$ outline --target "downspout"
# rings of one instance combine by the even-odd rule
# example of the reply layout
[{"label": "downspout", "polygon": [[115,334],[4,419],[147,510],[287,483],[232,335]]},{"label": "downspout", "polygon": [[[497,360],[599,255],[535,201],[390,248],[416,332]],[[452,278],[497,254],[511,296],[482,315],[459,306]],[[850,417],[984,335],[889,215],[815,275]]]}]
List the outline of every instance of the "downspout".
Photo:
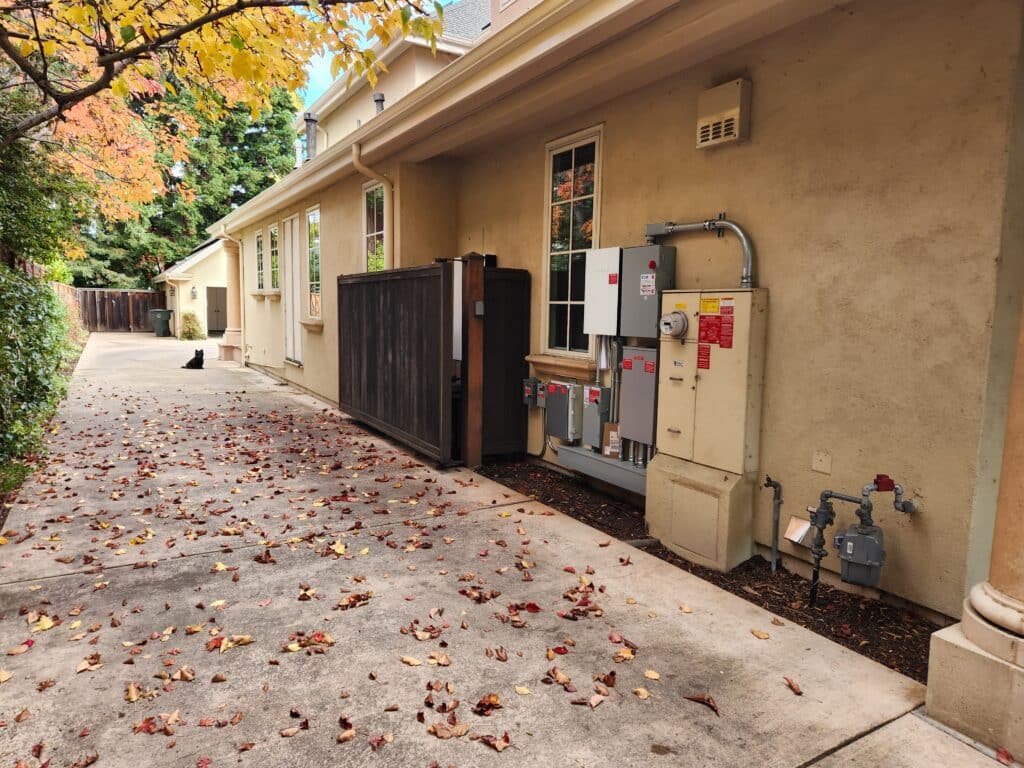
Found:
[{"label": "downspout", "polygon": [[246,293],[245,288],[244,257],[244,247],[242,241],[227,234],[226,227],[222,223],[220,237],[236,244],[238,248],[239,274],[238,278],[239,284],[239,305],[241,332],[241,350],[243,361],[242,365],[246,366],[247,355],[246,350],[247,349],[246,340],[247,327],[245,321],[245,314],[246,310],[244,297]]},{"label": "downspout", "polygon": [[393,247],[394,227],[394,216],[393,203],[394,191],[392,182],[384,175],[366,166],[361,159],[361,147],[360,143],[353,143],[352,148],[352,159],[354,168],[362,174],[382,184],[384,188],[384,240],[383,244],[384,252],[384,269],[394,269]]}]

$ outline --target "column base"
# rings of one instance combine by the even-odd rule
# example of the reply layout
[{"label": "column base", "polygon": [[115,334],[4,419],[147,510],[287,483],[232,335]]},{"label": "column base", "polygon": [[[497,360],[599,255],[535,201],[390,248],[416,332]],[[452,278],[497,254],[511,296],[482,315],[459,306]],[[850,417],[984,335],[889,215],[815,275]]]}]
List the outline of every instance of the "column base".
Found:
[{"label": "column base", "polygon": [[239,363],[244,363],[244,357],[241,347],[241,330],[236,328],[227,328],[218,345],[219,351],[219,359],[223,361],[231,361]]},{"label": "column base", "polygon": [[[1024,755],[1024,667],[1002,658],[1001,651],[1019,648],[1024,640],[988,623],[973,608],[968,599],[964,606],[964,618],[962,622],[934,633],[931,639],[926,707],[929,716],[980,742],[997,749],[1004,748],[1016,755]],[[990,646],[999,656],[985,648]],[[974,637],[982,643],[975,642],[969,637]]]}]

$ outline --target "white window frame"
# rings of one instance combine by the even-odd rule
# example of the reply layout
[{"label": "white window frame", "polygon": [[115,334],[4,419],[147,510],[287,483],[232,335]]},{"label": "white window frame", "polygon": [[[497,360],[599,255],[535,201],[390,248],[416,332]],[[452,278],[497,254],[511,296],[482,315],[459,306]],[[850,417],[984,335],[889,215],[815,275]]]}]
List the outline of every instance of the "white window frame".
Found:
[{"label": "white window frame", "polygon": [[[303,234],[303,246],[302,251],[304,255],[303,264],[303,304],[302,317],[309,321],[320,321],[322,317],[323,305],[323,287],[322,274],[323,260],[322,245],[323,241],[322,216],[319,204],[308,208],[305,212]],[[319,231],[317,239],[318,281],[311,280],[310,263],[311,252],[310,239],[310,216],[316,214]],[[319,297],[319,314],[313,314],[311,310],[311,299],[314,294],[313,289],[314,282],[317,287],[316,293]]]},{"label": "white window frame", "polygon": [[[367,224],[366,198],[368,193],[377,189],[384,190],[384,185],[379,182],[375,182],[371,181],[363,185],[361,196],[362,239],[360,250],[364,267],[364,271],[371,272],[368,257],[369,252],[367,245],[368,238],[372,236],[379,236],[383,249],[384,227],[384,213],[382,210],[381,230],[373,232],[368,231]],[[387,206],[388,202],[385,195],[383,201],[383,206]],[[382,257],[381,270],[383,270],[383,259]]]},{"label": "white window frame", "polygon": [[264,249],[264,233],[262,228],[255,233],[255,245],[254,249],[256,264],[256,290],[263,291],[265,287],[265,282],[264,259],[265,254]]},{"label": "white window frame", "polygon": [[545,145],[544,176],[543,244],[542,258],[543,272],[543,309],[541,326],[542,338],[541,346],[546,354],[585,360],[596,360],[597,350],[593,335],[589,338],[587,352],[549,346],[550,300],[550,235],[552,198],[551,189],[552,161],[556,154],[593,142],[595,146],[594,205],[593,235],[590,249],[599,248],[603,162],[603,143],[604,124],[602,123],[551,141]]},{"label": "white window frame", "polygon": [[280,291],[281,285],[281,269],[280,228],[279,223],[275,222],[268,227],[268,249],[270,272],[270,284],[269,289],[273,291]]}]

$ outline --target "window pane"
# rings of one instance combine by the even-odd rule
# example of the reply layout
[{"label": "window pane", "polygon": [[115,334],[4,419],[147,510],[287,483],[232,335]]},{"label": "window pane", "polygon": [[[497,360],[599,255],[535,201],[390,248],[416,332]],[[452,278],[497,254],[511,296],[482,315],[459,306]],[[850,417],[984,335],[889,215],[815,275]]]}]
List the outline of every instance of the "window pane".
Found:
[{"label": "window pane", "polygon": [[382,185],[374,190],[374,204],[376,228],[375,229],[376,232],[383,232],[384,228],[384,189]]},{"label": "window pane", "polygon": [[[549,309],[549,348],[567,349],[567,305],[561,304],[552,304]],[[582,323],[582,314],[580,322]]]},{"label": "window pane", "polygon": [[574,170],[573,179],[574,183],[573,196],[578,197],[594,194],[595,159],[596,146],[594,142],[574,149]]},{"label": "window pane", "polygon": [[572,254],[571,258],[570,281],[570,294],[569,298],[574,301],[582,301],[585,296],[586,252],[578,252]]},{"label": "window pane", "polygon": [[589,336],[583,332],[583,305],[579,304],[570,305],[570,350],[586,352],[589,348]]},{"label": "window pane", "polygon": [[550,262],[550,282],[549,299],[555,301],[563,301],[568,299],[569,287],[569,256],[566,254],[551,255]]},{"label": "window pane", "polygon": [[551,198],[552,202],[556,202],[570,199],[572,195],[572,151],[568,150],[552,156],[552,191]]},{"label": "window pane", "polygon": [[384,270],[383,238],[382,235],[372,235],[366,238],[366,272],[372,272]]},{"label": "window pane", "polygon": [[570,207],[570,202],[551,206],[550,252],[565,251],[569,249],[569,238],[570,218],[571,214]]},{"label": "window pane", "polygon": [[276,226],[270,229],[270,268],[271,272],[270,279],[270,288],[275,289],[280,289],[279,268],[279,230]]},{"label": "window pane", "polygon": [[594,198],[590,197],[573,203],[572,221],[572,245],[574,249],[591,247],[593,240],[593,218]]}]

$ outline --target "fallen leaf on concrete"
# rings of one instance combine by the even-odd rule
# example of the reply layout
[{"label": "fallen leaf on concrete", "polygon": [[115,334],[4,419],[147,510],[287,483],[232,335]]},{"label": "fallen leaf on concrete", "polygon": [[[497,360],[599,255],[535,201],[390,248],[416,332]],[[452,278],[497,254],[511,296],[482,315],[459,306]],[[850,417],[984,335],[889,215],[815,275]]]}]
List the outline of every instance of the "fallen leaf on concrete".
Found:
[{"label": "fallen leaf on concrete", "polygon": [[123,698],[130,703],[138,701],[141,696],[141,691],[138,685],[134,682],[130,682],[127,687]]},{"label": "fallen leaf on concrete", "polygon": [[683,697],[688,700],[702,704],[710,709],[718,716],[720,716],[719,709],[714,699],[708,694],[699,694],[694,696],[689,696]]},{"label": "fallen leaf on concrete", "polygon": [[772,624],[776,626],[785,626],[784,622],[782,621],[777,617],[773,617],[772,620]]},{"label": "fallen leaf on concrete", "polygon": [[484,734],[471,734],[469,738],[483,743],[500,753],[512,744],[511,743],[509,735],[506,731],[501,738],[492,735]]},{"label": "fallen leaf on concrete", "polygon": [[1014,756],[1009,751],[1004,748],[999,748],[996,752],[996,758],[999,763],[1009,766],[1013,764],[1014,760]]},{"label": "fallen leaf on concrete", "polygon": [[48,616],[41,616],[35,624],[31,628],[32,633],[40,632],[48,630],[56,626],[54,620]]},{"label": "fallen leaf on concrete", "polygon": [[684,603],[680,603],[677,608],[682,612],[690,615],[693,611],[691,607]]},{"label": "fallen leaf on concrete", "polygon": [[516,686],[515,689],[516,693],[520,695],[528,695],[531,693],[530,689],[526,686]]},{"label": "fallen leaf on concrete", "polygon": [[0,685],[6,682],[12,678],[12,674],[0,667]]},{"label": "fallen leaf on concrete", "polygon": [[792,678],[783,676],[785,677],[783,678],[788,686],[795,695],[799,696],[804,695],[800,687]]},{"label": "fallen leaf on concrete", "polygon": [[428,726],[428,732],[443,740],[464,736],[469,731],[469,724],[457,722],[453,723],[439,722]]},{"label": "fallen leaf on concrete", "polygon": [[28,651],[34,644],[34,640],[28,639],[22,643],[7,650],[6,654],[10,656],[20,655]]},{"label": "fallen leaf on concrete", "polygon": [[404,664],[408,666],[421,666],[422,662],[418,659],[414,657],[408,656],[402,656],[400,661]]},{"label": "fallen leaf on concrete", "polygon": [[648,689],[644,687],[637,687],[633,692],[639,699],[644,700],[648,699],[651,695]]},{"label": "fallen leaf on concrete", "polygon": [[611,541],[609,540],[605,540],[598,542],[598,546],[603,548],[606,547],[610,546]]},{"label": "fallen leaf on concrete", "polygon": [[756,629],[750,629],[751,633],[757,638],[762,640],[766,640],[770,638],[769,633],[762,630]]},{"label": "fallen leaf on concrete", "polygon": [[617,663],[632,660],[636,656],[631,648],[620,648],[613,656],[613,660]]},{"label": "fallen leaf on concrete", "polygon": [[27,719],[31,714],[28,708],[24,708],[15,715],[15,722],[20,723]]},{"label": "fallen leaf on concrete", "polygon": [[644,673],[644,677],[650,680],[660,680],[660,674],[653,670],[647,669]]},{"label": "fallen leaf on concrete", "polygon": [[591,709],[595,709],[601,702],[605,700],[606,696],[599,693],[594,693],[591,697],[588,703]]},{"label": "fallen leaf on concrete", "polygon": [[354,728],[349,728],[338,733],[336,737],[336,743],[347,743],[353,741],[356,735],[356,732]]},{"label": "fallen leaf on concrete", "polygon": [[96,671],[102,667],[101,657],[98,652],[86,657],[80,662],[76,668],[76,674],[87,671],[91,672]]},{"label": "fallen leaf on concrete", "polygon": [[481,716],[490,716],[494,710],[501,709],[500,697],[495,693],[489,693],[480,699],[473,709],[474,714]]}]

